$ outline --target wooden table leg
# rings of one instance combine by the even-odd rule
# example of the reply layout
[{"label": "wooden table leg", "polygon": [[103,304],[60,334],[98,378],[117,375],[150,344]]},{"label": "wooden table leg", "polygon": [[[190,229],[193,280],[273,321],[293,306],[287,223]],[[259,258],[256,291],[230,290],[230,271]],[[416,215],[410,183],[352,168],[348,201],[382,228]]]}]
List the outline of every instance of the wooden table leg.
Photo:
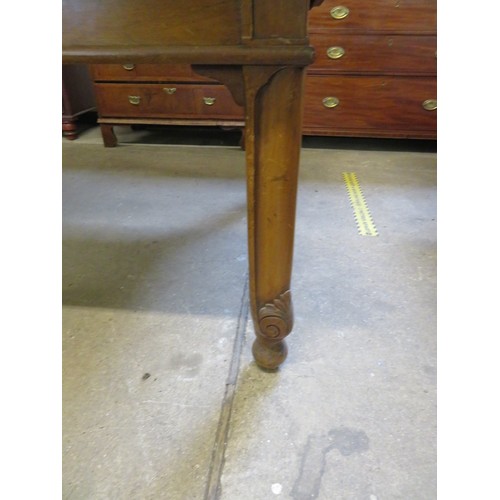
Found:
[{"label": "wooden table leg", "polygon": [[243,69],[246,106],[246,136],[249,258],[251,307],[256,336],[253,346],[253,355],[258,365],[267,369],[276,369],[287,357],[287,349],[284,339],[293,329],[293,313],[290,288],[292,264],[298,169],[302,134],[302,103],[304,68],[298,67],[273,67],[251,66]]}]

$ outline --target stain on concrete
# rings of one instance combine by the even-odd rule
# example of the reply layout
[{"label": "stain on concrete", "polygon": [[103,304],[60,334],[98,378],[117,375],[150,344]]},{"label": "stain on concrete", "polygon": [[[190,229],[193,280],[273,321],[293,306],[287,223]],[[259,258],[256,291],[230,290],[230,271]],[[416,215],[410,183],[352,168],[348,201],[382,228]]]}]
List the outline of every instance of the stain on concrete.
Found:
[{"label": "stain on concrete", "polygon": [[428,376],[431,382],[436,383],[437,379],[437,371],[435,366],[428,365],[424,365],[422,368],[423,372]]},{"label": "stain on concrete", "polygon": [[186,371],[191,374],[195,374],[199,372],[200,366],[203,361],[203,356],[199,353],[186,354],[184,353],[174,353],[168,360],[168,365],[170,369],[177,370]]},{"label": "stain on concrete", "polygon": [[326,454],[336,448],[342,456],[348,456],[355,453],[361,453],[369,449],[369,439],[364,431],[343,427],[331,429],[328,434],[316,435],[310,435],[306,444],[301,464],[299,475],[294,485],[291,495],[294,500],[312,500],[318,497],[321,485],[321,481],[325,471],[326,461]]},{"label": "stain on concrete", "polygon": [[332,429],[328,435],[332,443],[327,451],[336,448],[344,457],[355,453],[361,453],[369,449],[369,440],[366,434],[362,431],[345,428],[340,428],[338,429]]}]

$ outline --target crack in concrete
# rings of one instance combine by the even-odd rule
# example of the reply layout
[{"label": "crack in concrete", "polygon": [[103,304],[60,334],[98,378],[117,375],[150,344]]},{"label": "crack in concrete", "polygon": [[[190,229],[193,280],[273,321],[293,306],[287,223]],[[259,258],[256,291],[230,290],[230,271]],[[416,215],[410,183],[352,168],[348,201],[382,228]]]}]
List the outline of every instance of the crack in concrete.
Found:
[{"label": "crack in concrete", "polygon": [[227,440],[234,398],[239,371],[240,361],[246,326],[249,314],[249,304],[247,299],[248,293],[248,275],[244,284],[240,310],[229,371],[226,383],[226,388],[222,404],[210,466],[205,493],[204,500],[217,500],[220,495],[220,484],[225,458],[225,453],[227,445]]}]

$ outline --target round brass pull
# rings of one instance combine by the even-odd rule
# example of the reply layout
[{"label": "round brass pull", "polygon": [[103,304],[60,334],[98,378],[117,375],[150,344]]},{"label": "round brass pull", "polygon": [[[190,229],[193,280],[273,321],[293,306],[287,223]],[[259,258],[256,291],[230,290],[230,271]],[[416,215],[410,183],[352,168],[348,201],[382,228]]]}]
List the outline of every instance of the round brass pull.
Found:
[{"label": "round brass pull", "polygon": [[163,91],[168,94],[171,95],[175,93],[177,89],[174,87],[170,88],[163,88]]},{"label": "round brass pull", "polygon": [[135,68],[135,64],[125,64],[122,66],[125,70],[129,71],[133,70]]},{"label": "round brass pull", "polygon": [[141,99],[141,97],[139,96],[135,96],[129,95],[128,98],[129,103],[134,105],[138,105],[140,103]]},{"label": "round brass pull", "polygon": [[349,15],[349,11],[350,12],[348,8],[344,6],[335,6],[337,7],[333,7],[330,11],[330,14],[333,19],[340,20],[345,18]]},{"label": "round brass pull", "polygon": [[332,46],[334,47],[329,47],[327,50],[327,56],[331,59],[338,59],[342,57],[345,53],[345,51],[342,47],[336,46]]},{"label": "round brass pull", "polygon": [[216,99],[217,98],[209,97],[203,97],[203,100],[206,105],[211,106],[215,103]]},{"label": "round brass pull", "polygon": [[335,97],[325,97],[322,101],[323,105],[327,108],[333,108],[339,105],[339,99]]},{"label": "round brass pull", "polygon": [[429,111],[433,111],[437,109],[437,100],[435,99],[429,99],[424,101],[423,100],[422,106],[425,110]]}]

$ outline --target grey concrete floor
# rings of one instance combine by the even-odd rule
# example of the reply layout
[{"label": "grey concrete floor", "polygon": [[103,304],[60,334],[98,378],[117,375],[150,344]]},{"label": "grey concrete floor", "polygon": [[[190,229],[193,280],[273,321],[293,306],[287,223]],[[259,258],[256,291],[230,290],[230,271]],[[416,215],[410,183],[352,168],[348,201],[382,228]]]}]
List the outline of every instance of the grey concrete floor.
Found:
[{"label": "grey concrete floor", "polygon": [[[103,148],[97,127],[86,130],[76,142],[63,141],[63,498],[78,500],[193,500],[213,497],[225,500],[310,499],[333,500],[430,500],[436,497],[436,157],[432,149],[410,150],[386,141],[311,141],[302,149],[293,282],[295,325],[288,341],[289,358],[276,374],[258,370],[249,352],[254,334],[248,317],[244,153],[236,145],[171,145],[148,139],[149,131],[135,131],[120,128],[118,148]],[[342,174],[355,171],[378,232],[378,237],[359,235]]]}]

